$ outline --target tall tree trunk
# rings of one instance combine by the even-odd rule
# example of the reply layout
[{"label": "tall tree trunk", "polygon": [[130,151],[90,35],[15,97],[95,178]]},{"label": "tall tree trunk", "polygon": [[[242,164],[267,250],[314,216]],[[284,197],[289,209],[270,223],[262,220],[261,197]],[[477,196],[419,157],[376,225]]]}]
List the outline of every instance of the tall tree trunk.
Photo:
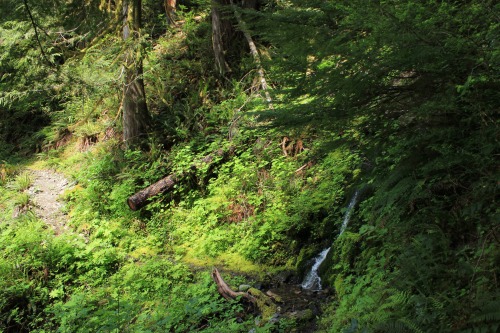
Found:
[{"label": "tall tree trunk", "polygon": [[231,71],[230,68],[225,59],[224,50],[225,52],[224,43],[225,24],[221,16],[221,5],[223,4],[221,0],[212,0],[211,16],[212,24],[212,43],[215,59],[215,63],[219,72],[220,76],[225,76],[225,74]]},{"label": "tall tree trunk", "polygon": [[176,11],[176,0],[164,0],[165,11],[165,13],[166,11],[167,21],[169,25],[175,25]]},{"label": "tall tree trunk", "polygon": [[141,0],[122,0],[123,29],[123,38],[126,44],[124,67],[125,81],[123,91],[123,100],[122,104],[123,112],[123,139],[128,147],[134,146],[143,137],[147,134],[150,121],[150,116],[147,108],[143,77],[142,53],[140,49],[141,9]]}]

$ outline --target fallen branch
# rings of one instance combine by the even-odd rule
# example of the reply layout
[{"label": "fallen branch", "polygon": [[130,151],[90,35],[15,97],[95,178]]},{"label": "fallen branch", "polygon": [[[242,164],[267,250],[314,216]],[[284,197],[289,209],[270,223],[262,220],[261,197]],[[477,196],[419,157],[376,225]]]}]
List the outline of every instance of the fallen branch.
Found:
[{"label": "fallen branch", "polygon": [[216,283],[219,294],[228,300],[233,300],[239,297],[251,303],[261,314],[263,320],[269,320],[274,315],[278,312],[278,308],[276,304],[272,301],[272,298],[268,296],[259,290],[255,288],[250,288],[247,292],[233,291],[222,278],[218,270],[214,268],[211,275],[215,283]]},{"label": "fallen branch", "polygon": [[220,274],[216,267],[214,268],[211,275],[215,283],[216,283],[219,294],[228,300],[233,300],[240,296],[253,304],[256,304],[256,299],[252,296],[246,292],[237,292],[232,290],[223,279]]},{"label": "fallen branch", "polygon": [[177,178],[174,173],[168,176],[153,184],[129,197],[127,201],[128,206],[134,211],[135,211],[147,205],[147,199],[157,195],[158,194],[171,190],[177,182]]},{"label": "fallen branch", "polygon": [[310,161],[305,164],[301,166],[301,167],[294,171],[294,173],[299,173],[306,169],[310,167],[315,164],[311,161]]}]

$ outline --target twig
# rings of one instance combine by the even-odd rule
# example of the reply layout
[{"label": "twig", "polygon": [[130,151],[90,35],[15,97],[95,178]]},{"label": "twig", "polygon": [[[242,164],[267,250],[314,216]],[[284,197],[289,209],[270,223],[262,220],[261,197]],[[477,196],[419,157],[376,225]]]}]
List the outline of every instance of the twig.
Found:
[{"label": "twig", "polygon": [[314,162],[310,161],[308,162],[296,170],[295,169],[294,173],[298,173],[309,167],[313,165],[313,163]]}]

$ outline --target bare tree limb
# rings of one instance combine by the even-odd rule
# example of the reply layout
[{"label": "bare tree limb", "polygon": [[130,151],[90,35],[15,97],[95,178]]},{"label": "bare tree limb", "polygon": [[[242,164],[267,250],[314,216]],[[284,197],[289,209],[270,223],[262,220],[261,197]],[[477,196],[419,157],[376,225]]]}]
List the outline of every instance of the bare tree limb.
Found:
[{"label": "bare tree limb", "polygon": [[235,5],[234,6],[233,0],[230,0],[230,3],[238,22],[240,30],[242,31],[247,41],[252,55],[256,64],[257,70],[258,76],[259,74],[260,85],[263,91],[264,91],[265,97],[270,109],[274,110],[274,107],[272,103],[272,99],[269,93],[269,88],[265,77],[261,59],[256,46],[252,38],[244,20],[242,18],[240,13]]},{"label": "bare tree limb", "polygon": [[270,296],[265,294],[261,291],[254,288],[250,288],[247,292],[233,291],[222,278],[218,270],[214,268],[211,275],[217,286],[218,291],[224,298],[228,300],[235,299],[239,297],[251,303],[254,307],[254,308],[260,312],[264,320],[269,320],[274,315],[278,312],[278,308]]},{"label": "bare tree limb", "polygon": [[247,299],[249,301],[253,304],[257,303],[256,302],[255,298],[251,295],[246,292],[237,292],[232,290],[223,279],[220,274],[216,267],[214,268],[211,275],[215,283],[216,283],[219,294],[228,300],[235,299],[240,296],[243,298]]}]

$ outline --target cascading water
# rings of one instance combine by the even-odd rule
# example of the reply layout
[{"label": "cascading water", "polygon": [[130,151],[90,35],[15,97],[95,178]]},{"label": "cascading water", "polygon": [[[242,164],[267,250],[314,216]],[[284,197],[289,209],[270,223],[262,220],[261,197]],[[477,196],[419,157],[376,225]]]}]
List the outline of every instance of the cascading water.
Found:
[{"label": "cascading water", "polygon": [[352,211],[357,202],[359,193],[359,190],[356,190],[353,196],[350,201],[344,216],[343,222],[340,231],[339,236],[343,234],[346,229],[351,217]]},{"label": "cascading water", "polygon": [[[330,246],[329,248],[325,249],[316,257],[313,265],[310,271],[309,271],[301,285],[303,289],[314,290],[322,290],[321,279],[318,273],[318,270],[321,264],[322,264],[331,248]],[[358,199],[359,191],[357,190],[354,194],[348,206],[344,216],[342,225],[340,231],[339,236],[343,234],[347,227],[351,217],[352,211]]]},{"label": "cascading water", "polygon": [[315,261],[311,269],[305,278],[301,285],[303,289],[316,290],[321,290],[322,288],[320,275],[319,277],[318,272],[319,267],[326,257],[331,248],[330,246],[329,248],[325,249],[314,259]]}]

